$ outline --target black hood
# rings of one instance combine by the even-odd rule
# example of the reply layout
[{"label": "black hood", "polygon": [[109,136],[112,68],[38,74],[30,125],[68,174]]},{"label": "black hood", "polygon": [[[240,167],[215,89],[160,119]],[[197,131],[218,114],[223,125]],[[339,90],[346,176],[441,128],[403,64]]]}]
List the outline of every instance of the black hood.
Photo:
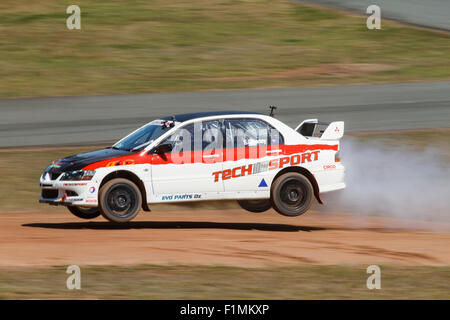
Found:
[{"label": "black hood", "polygon": [[99,161],[105,160],[137,153],[138,152],[134,152],[109,148],[79,154],[71,156],[55,161],[44,171],[51,173],[59,173],[80,170],[88,165],[92,164]]}]

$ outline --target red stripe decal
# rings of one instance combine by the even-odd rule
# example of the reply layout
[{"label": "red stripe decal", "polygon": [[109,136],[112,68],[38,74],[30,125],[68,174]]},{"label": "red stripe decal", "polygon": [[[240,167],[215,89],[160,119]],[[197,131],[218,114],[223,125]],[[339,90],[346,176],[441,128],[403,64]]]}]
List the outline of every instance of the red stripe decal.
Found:
[{"label": "red stripe decal", "polygon": [[[271,154],[281,156],[317,150],[331,150],[338,151],[338,145],[318,144],[309,145],[305,144],[299,145],[290,145],[270,146],[269,148],[255,147],[236,148],[232,149],[218,150],[214,153],[204,153],[201,151],[194,151],[187,154],[180,153],[176,154],[169,153],[162,156],[158,155],[137,154],[109,159],[93,163],[83,168],[83,170],[94,170],[99,168],[106,167],[149,163],[153,165],[175,164],[192,163],[216,163],[226,161],[235,161],[243,159],[258,159],[267,156],[266,151],[279,149],[282,151],[278,154]],[[217,154],[219,157],[205,158],[203,155]]]}]

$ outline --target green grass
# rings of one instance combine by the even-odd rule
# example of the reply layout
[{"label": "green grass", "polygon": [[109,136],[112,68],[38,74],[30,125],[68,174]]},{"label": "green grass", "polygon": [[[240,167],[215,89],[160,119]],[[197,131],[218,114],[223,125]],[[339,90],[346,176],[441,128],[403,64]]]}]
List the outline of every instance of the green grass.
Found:
[{"label": "green grass", "polygon": [[[55,147],[11,149],[0,149],[0,175],[5,183],[0,184],[0,212],[12,211],[65,210],[64,208],[58,208],[38,203],[40,193],[39,178],[45,168],[53,161],[70,155],[93,150],[101,147]],[[420,152],[429,149],[435,150],[437,156],[445,163],[450,163],[450,129],[441,129],[440,130],[402,131],[382,133],[378,132],[350,134],[358,144],[368,141],[376,141],[383,145],[399,146]],[[217,202],[211,201],[207,202],[190,203],[188,207],[199,209],[218,209],[237,208],[235,201],[225,201]],[[175,210],[185,208],[185,204],[171,205],[152,205],[153,209]]]},{"label": "green grass", "polygon": [[107,266],[91,266],[81,267],[81,290],[67,290],[66,285],[67,276],[65,267],[9,268],[0,268],[0,298],[5,299],[114,299],[450,299],[450,267],[403,267],[381,266],[381,290],[368,290],[366,286],[367,277],[366,266],[318,266],[310,265],[255,269],[215,266],[161,266],[143,265],[129,267]]},{"label": "green grass", "polygon": [[[383,20],[382,30],[367,30],[366,17],[298,4],[285,0],[263,0],[241,1],[209,0],[188,1],[184,0],[164,1],[160,0],[104,1],[82,0],[76,2],[81,8],[81,30],[67,30],[65,21],[68,16],[65,12],[68,1],[44,0],[32,3],[24,0],[4,0],[0,5],[1,30],[0,35],[0,97],[82,95],[245,88],[306,85],[450,79],[450,34],[426,30]],[[362,70],[354,64],[388,65],[387,69],[375,67],[371,72]],[[317,68],[279,77],[270,76],[305,67]],[[229,79],[213,80],[222,76]]]}]

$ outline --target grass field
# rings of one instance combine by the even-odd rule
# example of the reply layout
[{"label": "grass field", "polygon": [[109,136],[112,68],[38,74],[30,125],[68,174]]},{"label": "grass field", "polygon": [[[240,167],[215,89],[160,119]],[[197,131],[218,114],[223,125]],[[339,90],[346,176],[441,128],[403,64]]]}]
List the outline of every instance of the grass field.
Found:
[{"label": "grass field", "polygon": [[255,269],[213,266],[158,266],[144,265],[131,267],[105,266],[93,266],[81,267],[81,290],[67,290],[66,285],[66,267],[31,268],[27,269],[15,268],[0,268],[0,299],[148,299],[450,299],[450,267],[403,267],[381,266],[381,290],[367,290],[366,283],[368,276],[365,267],[351,266],[302,266]]},{"label": "grass field", "polygon": [[[10,211],[63,210],[62,208],[58,208],[38,203],[40,191],[39,184],[39,178],[45,168],[54,160],[74,154],[100,148],[100,146],[83,147],[57,147],[10,149],[0,149],[0,175],[4,181],[10,182],[0,184],[0,212]],[[387,146],[393,146],[400,145],[419,152],[429,149],[436,150],[443,161],[449,164],[450,158],[450,148],[448,142],[450,138],[450,129],[438,129],[440,130],[400,131],[382,133],[378,132],[353,134],[348,136],[359,142],[375,141]],[[214,208],[219,207],[223,209],[236,207],[235,201],[224,202],[201,202],[192,206],[199,208]],[[183,205],[159,205],[151,207],[168,209],[173,208],[179,209]]]},{"label": "grass field", "polygon": [[383,20],[382,30],[367,30],[365,15],[348,14],[332,10],[298,4],[285,0],[206,0],[188,1],[184,0],[166,1],[104,1],[82,0],[76,1],[81,9],[81,30],[67,30],[66,25],[68,1],[44,0],[32,3],[24,0],[5,0],[0,3],[0,77],[0,97],[81,95],[244,88],[351,83],[386,82],[420,80],[450,79],[450,34],[417,28]]}]

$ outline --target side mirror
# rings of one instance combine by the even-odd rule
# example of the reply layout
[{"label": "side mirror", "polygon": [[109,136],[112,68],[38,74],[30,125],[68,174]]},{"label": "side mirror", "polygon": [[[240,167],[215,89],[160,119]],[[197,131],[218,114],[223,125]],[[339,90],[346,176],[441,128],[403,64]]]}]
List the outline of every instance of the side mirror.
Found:
[{"label": "side mirror", "polygon": [[159,145],[152,149],[149,153],[162,155],[163,154],[168,153],[172,151],[172,145],[168,143],[167,144],[163,144]]}]

